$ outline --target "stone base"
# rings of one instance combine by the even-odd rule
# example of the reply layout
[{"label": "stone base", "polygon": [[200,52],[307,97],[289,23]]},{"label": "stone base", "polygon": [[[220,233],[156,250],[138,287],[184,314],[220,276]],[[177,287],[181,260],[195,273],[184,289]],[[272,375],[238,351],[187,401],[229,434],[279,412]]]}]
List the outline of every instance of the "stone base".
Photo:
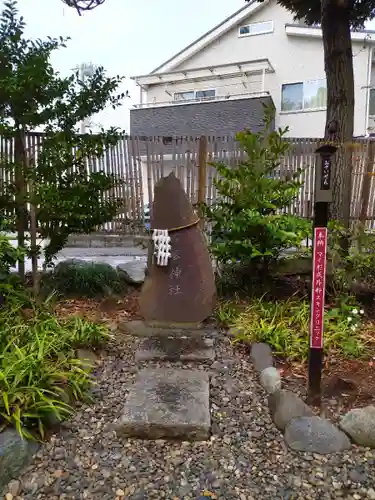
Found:
[{"label": "stone base", "polygon": [[135,354],[136,361],[158,360],[171,361],[213,361],[215,356],[213,345],[213,339],[207,339],[202,337],[178,336],[164,336],[151,337],[144,339],[141,343]]},{"label": "stone base", "polygon": [[151,326],[143,321],[138,320],[136,321],[132,321],[120,323],[118,327],[120,331],[138,337],[155,337],[162,336],[185,337],[187,336],[192,337],[213,337],[217,335],[217,331],[212,328],[202,328],[189,326],[178,324],[178,326],[172,324],[161,326],[162,325],[154,326],[156,325]]},{"label": "stone base", "polygon": [[197,370],[167,369],[161,368],[157,369],[145,369],[140,371],[134,384],[130,390],[123,414],[116,428],[118,437],[135,437],[143,439],[159,439],[164,438],[194,441],[203,441],[208,439],[210,434],[209,383],[208,374],[203,371]]}]

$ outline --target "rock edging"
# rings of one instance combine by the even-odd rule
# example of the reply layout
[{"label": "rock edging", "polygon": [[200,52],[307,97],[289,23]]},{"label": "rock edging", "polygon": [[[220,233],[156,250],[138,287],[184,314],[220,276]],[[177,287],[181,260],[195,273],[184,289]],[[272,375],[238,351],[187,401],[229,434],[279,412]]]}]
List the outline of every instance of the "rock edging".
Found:
[{"label": "rock edging", "polygon": [[[250,357],[254,367],[259,376],[259,383],[268,394],[268,406],[272,420],[277,428],[283,432],[286,445],[296,451],[315,453],[322,455],[347,450],[352,446],[349,437],[358,444],[364,444],[364,436],[369,437],[371,430],[369,423],[366,419],[366,429],[362,432],[358,431],[359,421],[364,421],[363,410],[351,410],[356,413],[342,418],[338,427],[328,420],[314,415],[312,410],[302,399],[292,392],[282,388],[282,382],[279,370],[275,368],[271,349],[269,345],[264,343],[254,343],[251,347]],[[349,433],[347,422],[351,422],[355,419],[355,423]],[[373,414],[375,423],[375,406]],[[373,437],[375,441],[375,431]]]},{"label": "rock edging", "polygon": [[39,445],[35,442],[25,440],[27,439],[22,439],[15,429],[9,428],[0,433],[0,494],[6,489],[11,480],[17,477],[21,472],[30,462],[35,453],[38,451]]}]

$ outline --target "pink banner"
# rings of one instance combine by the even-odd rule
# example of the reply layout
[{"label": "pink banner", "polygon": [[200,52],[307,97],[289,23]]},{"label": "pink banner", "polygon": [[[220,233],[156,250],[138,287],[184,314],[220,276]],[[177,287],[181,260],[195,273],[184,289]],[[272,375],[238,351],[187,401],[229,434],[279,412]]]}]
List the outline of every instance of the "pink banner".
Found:
[{"label": "pink banner", "polygon": [[321,227],[314,228],[313,268],[312,289],[311,319],[310,328],[310,348],[319,349],[323,348],[324,313],[325,297],[326,271],[327,236],[327,228]]}]

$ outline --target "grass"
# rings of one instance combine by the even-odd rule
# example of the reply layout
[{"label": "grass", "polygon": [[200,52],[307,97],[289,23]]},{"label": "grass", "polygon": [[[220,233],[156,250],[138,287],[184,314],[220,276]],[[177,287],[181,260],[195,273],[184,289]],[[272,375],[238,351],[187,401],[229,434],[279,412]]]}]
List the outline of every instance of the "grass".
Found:
[{"label": "grass", "polygon": [[35,303],[22,291],[17,291],[9,286],[1,285],[0,292],[6,297],[6,303],[0,310],[0,430],[8,426],[14,426],[21,436],[32,439],[43,439],[50,420],[61,420],[72,413],[74,401],[85,399],[93,382],[90,375],[90,367],[77,358],[76,349],[82,346],[95,346],[106,342],[110,336],[106,327],[77,317],[62,319],[56,317],[52,312],[52,296],[41,305]]},{"label": "grass", "polygon": [[[310,315],[310,303],[306,300],[291,299],[271,302],[261,298],[252,300],[245,305],[229,301],[220,304],[216,314],[218,319],[234,329],[235,335],[235,342],[266,342],[272,347],[276,355],[292,360],[306,361],[308,352]],[[375,342],[364,326],[363,318],[358,307],[347,300],[327,308],[325,315],[324,348],[326,353],[339,353],[348,358],[364,357],[370,355],[370,347]]]}]

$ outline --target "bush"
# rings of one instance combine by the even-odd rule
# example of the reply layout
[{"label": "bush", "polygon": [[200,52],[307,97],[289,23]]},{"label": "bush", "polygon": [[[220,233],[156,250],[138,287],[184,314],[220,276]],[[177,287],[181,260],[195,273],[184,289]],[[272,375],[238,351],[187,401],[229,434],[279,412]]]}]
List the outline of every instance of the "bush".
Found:
[{"label": "bush", "polygon": [[[289,300],[281,302],[268,302],[260,299],[252,301],[244,311],[237,314],[233,320],[233,307],[231,317],[231,325],[237,332],[235,341],[258,342],[266,342],[272,347],[277,355],[293,360],[305,361],[308,353],[310,317],[310,303],[306,301]],[[356,357],[369,355],[368,340],[364,332],[361,328],[363,311],[358,307],[353,297],[349,296],[346,300],[342,300],[326,311],[325,316],[324,348],[327,353],[339,353],[347,357]]]},{"label": "bush", "polygon": [[[353,288],[353,283],[357,282],[362,284],[370,290],[375,291],[375,235],[365,231],[363,224],[358,223],[350,230],[345,229],[341,224],[336,221],[329,222],[328,243],[328,254],[334,266],[334,273],[332,285],[332,290],[335,295],[341,295],[350,293]],[[349,243],[349,251],[343,253],[342,244],[343,238]]]},{"label": "bush", "polygon": [[59,319],[51,313],[48,300],[42,307],[34,304],[25,293],[16,292],[9,286],[1,285],[1,291],[6,297],[6,305],[0,311],[0,429],[9,426],[15,426],[20,435],[30,438],[44,438],[45,430],[52,418],[60,420],[73,412],[71,403],[85,398],[92,383],[89,372],[90,368],[76,357],[76,347],[83,346],[97,345],[107,340],[109,336],[108,331],[105,327],[77,317],[66,319]]},{"label": "bush", "polygon": [[0,234],[0,279],[2,282],[10,276],[11,272],[11,268],[15,267],[18,261],[22,256],[24,252],[21,250],[13,246],[7,236],[3,234]]},{"label": "bush", "polygon": [[114,293],[120,293],[125,290],[126,284],[121,279],[117,271],[111,265],[104,263],[95,263],[76,260],[61,261],[50,274],[45,276],[44,283],[47,288],[52,288],[62,295],[67,296],[91,297],[112,295]]},{"label": "bush", "polygon": [[277,170],[280,165],[280,159],[287,153],[288,143],[283,139],[287,130],[270,131],[274,116],[273,111],[265,109],[264,130],[257,133],[246,131],[238,134],[237,139],[246,154],[246,159],[237,166],[228,166],[222,163],[215,163],[214,165],[220,177],[215,183],[219,196],[219,201],[211,206],[204,206],[206,217],[212,228],[211,234],[212,240],[211,251],[218,262],[225,265],[230,262],[240,262],[244,265],[256,266],[262,276],[266,276],[272,264],[279,256],[283,250],[293,247],[298,248],[311,230],[311,223],[305,220],[282,212],[297,196],[302,184],[298,179],[302,171],[298,170],[288,178],[281,178]]}]

